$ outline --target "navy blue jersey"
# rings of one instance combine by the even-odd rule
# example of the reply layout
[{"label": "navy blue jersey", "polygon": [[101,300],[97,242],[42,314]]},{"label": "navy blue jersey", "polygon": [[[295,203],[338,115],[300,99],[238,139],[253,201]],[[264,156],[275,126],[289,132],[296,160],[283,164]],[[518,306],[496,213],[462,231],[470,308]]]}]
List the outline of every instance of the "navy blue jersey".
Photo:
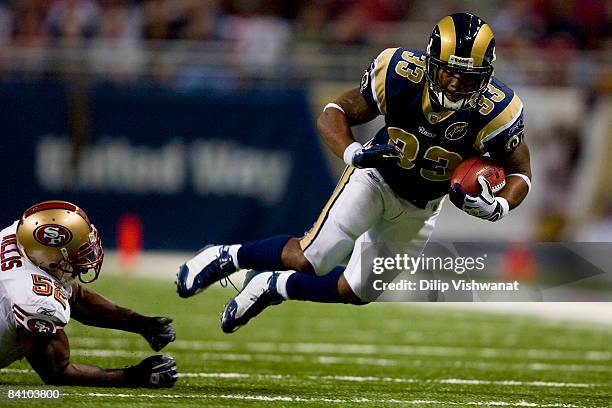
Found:
[{"label": "navy blue jersey", "polygon": [[507,86],[494,78],[488,86],[477,108],[456,111],[433,111],[425,73],[425,52],[400,48],[391,48],[383,51],[372,63],[362,78],[361,92],[372,109],[385,117],[385,125],[374,137],[372,144],[395,143],[402,151],[402,158],[399,165],[377,169],[396,194],[420,206],[447,193],[450,179],[456,167],[466,158],[488,154],[494,158],[512,153],[521,142],[523,135],[523,104],[517,95]]}]

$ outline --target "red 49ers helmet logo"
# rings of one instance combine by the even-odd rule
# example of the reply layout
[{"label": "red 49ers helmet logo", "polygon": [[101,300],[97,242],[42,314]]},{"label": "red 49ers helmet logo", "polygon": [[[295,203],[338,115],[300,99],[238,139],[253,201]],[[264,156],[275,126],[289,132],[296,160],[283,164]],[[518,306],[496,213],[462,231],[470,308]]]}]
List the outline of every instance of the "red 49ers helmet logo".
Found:
[{"label": "red 49ers helmet logo", "polygon": [[38,227],[34,232],[34,236],[37,241],[44,245],[53,247],[57,247],[64,246],[70,242],[72,238],[72,234],[70,230],[60,225],[54,224],[46,224]]}]

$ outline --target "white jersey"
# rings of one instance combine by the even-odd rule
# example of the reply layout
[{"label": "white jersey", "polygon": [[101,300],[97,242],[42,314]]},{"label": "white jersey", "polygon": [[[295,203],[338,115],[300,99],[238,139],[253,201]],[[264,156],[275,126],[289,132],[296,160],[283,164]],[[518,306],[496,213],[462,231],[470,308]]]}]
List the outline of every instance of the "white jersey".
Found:
[{"label": "white jersey", "polygon": [[70,318],[70,307],[68,299],[71,295],[71,288],[69,284],[63,285],[53,276],[32,264],[26,257],[21,255],[16,245],[16,235],[17,221],[0,232],[0,368],[7,366],[16,360],[23,357],[19,343],[17,329],[20,326],[27,330],[32,332],[52,334],[63,330]]}]

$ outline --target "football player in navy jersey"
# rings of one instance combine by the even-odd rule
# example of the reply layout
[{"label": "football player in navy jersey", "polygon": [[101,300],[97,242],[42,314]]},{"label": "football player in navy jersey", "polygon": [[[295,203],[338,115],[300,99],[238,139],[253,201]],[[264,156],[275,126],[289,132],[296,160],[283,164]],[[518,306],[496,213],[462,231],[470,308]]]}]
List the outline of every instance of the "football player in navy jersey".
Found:
[{"label": "football player in navy jersey", "polygon": [[[491,221],[498,221],[524,200],[530,188],[530,154],[523,135],[523,104],[513,90],[492,76],[495,58],[495,40],[491,27],[474,14],[458,13],[442,18],[433,29],[426,52],[401,48],[387,48],[375,58],[364,74],[360,87],[348,91],[325,107],[317,122],[318,131],[329,148],[348,165],[339,183],[313,227],[301,238],[284,235],[237,245],[207,246],[179,269],[177,289],[180,296],[189,297],[240,269],[250,269],[242,291],[226,304],[222,317],[222,329],[227,332],[235,331],[268,306],[290,299],[324,302],[363,304],[371,301],[366,292],[374,275],[361,265],[361,244],[399,243],[408,255],[418,257],[432,232],[444,197],[449,192],[452,203],[470,215]],[[465,159],[487,154],[503,166],[507,175],[505,187],[494,196],[486,179],[478,178],[483,191],[477,196],[466,195],[458,184],[449,190],[449,182],[455,168]],[[350,127],[370,121],[379,115],[384,115],[385,125],[365,146],[355,141]],[[346,268],[338,266],[350,255]]]}]

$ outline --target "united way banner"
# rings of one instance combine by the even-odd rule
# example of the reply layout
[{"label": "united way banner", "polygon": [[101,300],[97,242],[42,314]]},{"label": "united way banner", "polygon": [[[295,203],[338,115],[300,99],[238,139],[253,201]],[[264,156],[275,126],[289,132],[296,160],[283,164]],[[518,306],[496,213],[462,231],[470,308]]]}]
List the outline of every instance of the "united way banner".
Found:
[{"label": "united way banner", "polygon": [[107,247],[114,246],[118,222],[123,219],[137,220],[147,249],[194,250],[206,243],[238,242],[281,233],[301,234],[311,225],[333,189],[333,181],[326,166],[312,121],[304,91],[279,91],[205,92],[181,93],[163,89],[98,87],[76,97],[58,85],[1,85],[0,94],[5,102],[0,112],[3,134],[1,144],[3,174],[3,201],[1,221],[6,226],[32,203],[47,199],[63,199],[73,201],[84,208],[102,233]]}]

